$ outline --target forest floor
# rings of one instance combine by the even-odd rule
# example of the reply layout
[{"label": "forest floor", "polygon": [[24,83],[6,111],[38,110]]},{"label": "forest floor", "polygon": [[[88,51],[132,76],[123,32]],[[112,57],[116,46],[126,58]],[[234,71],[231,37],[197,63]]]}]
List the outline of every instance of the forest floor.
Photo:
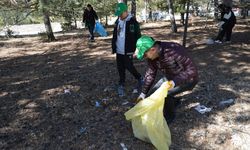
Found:
[{"label": "forest floor", "polygon": [[[46,42],[39,37],[31,37],[0,39],[0,149],[22,149],[53,150],[57,149],[116,150],[122,149],[122,143],[130,150],[150,150],[154,149],[153,145],[134,138],[131,123],[125,119],[124,113],[132,107],[131,103],[138,95],[132,94],[132,90],[136,83],[131,74],[127,73],[126,88],[126,97],[118,98],[116,91],[118,76],[116,66],[115,55],[111,53],[111,35],[107,37],[97,37],[96,42],[92,43],[87,42],[88,32],[84,31],[77,31],[72,34],[64,34],[56,35],[57,42]],[[238,20],[232,36],[232,43],[206,45],[206,40],[217,35],[217,29],[214,22],[209,21],[205,29],[205,20],[194,19],[188,29],[187,46],[189,54],[197,65],[200,78],[198,85],[191,92],[180,94],[182,104],[177,110],[177,116],[173,123],[169,125],[172,137],[172,144],[170,148],[174,150],[187,149],[232,149],[247,150],[250,146],[250,20]],[[157,23],[149,23],[142,25],[142,33],[149,35],[158,40],[182,43],[183,27],[178,27],[178,33],[171,33],[169,22],[159,22]],[[201,114],[193,108],[199,103],[213,109],[209,113]],[[146,62],[135,60],[135,65],[141,73],[145,73]],[[235,101],[232,105],[225,107],[219,105],[220,101],[231,99]],[[111,33],[111,29],[107,30]]]}]

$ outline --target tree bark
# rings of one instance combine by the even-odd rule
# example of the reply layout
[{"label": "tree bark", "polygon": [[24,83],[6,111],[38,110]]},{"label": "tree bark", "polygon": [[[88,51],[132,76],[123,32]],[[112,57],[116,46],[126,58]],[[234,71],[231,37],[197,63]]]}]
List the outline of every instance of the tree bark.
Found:
[{"label": "tree bark", "polygon": [[136,0],[132,0],[131,3],[131,13],[136,19]]},{"label": "tree bark", "polygon": [[119,3],[122,2],[126,4],[127,6],[127,0],[118,0]]},{"label": "tree bark", "polygon": [[105,18],[106,22],[105,20],[105,26],[108,26],[108,16],[106,14]]},{"label": "tree bark", "polygon": [[144,13],[145,18],[145,22],[147,22],[147,10],[148,0],[144,0],[145,8],[144,7],[145,11],[145,15]]},{"label": "tree bark", "polygon": [[205,28],[207,28],[208,14],[209,13],[208,10],[209,12],[210,1],[207,2],[206,15]]},{"label": "tree bark", "polygon": [[167,0],[168,5],[169,9],[169,12],[171,24],[171,28],[172,32],[177,33],[177,28],[175,20],[174,12],[173,5],[173,0]]},{"label": "tree bark", "polygon": [[218,11],[219,13],[218,7],[219,3],[218,0],[214,0],[214,16],[215,20],[218,20],[219,18]]},{"label": "tree bark", "polygon": [[187,3],[186,17],[185,22],[184,30],[183,39],[183,46],[186,47],[186,39],[187,35],[188,21],[189,14],[190,0],[188,0]]},{"label": "tree bark", "polygon": [[55,41],[55,39],[52,29],[50,20],[49,13],[45,6],[46,6],[46,0],[41,0],[42,6],[42,10],[44,22],[46,31],[48,38],[49,41]]}]

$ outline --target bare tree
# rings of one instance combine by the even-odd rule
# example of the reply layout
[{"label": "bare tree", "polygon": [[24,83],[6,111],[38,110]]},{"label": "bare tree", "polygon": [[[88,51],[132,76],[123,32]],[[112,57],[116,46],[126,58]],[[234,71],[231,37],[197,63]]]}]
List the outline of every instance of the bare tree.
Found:
[{"label": "bare tree", "polygon": [[118,0],[118,3],[124,2],[123,3],[127,4],[127,0]]},{"label": "bare tree", "polygon": [[186,44],[187,31],[188,25],[189,11],[190,4],[190,0],[187,0],[187,5],[186,16],[184,29],[183,40],[183,45],[185,48]]},{"label": "bare tree", "polygon": [[131,3],[131,14],[135,16],[133,17],[136,17],[136,0],[132,0]]},{"label": "bare tree", "polygon": [[167,0],[169,11],[170,18],[171,24],[171,28],[172,32],[176,33],[177,32],[177,28],[175,20],[173,5],[173,0]]},{"label": "bare tree", "polygon": [[219,3],[218,0],[214,0],[214,16],[217,21],[219,18],[218,11],[218,7]]},{"label": "bare tree", "polygon": [[49,12],[46,6],[47,6],[47,0],[41,0],[41,3],[43,16],[45,27],[49,42],[50,41],[54,41],[55,39],[52,29],[49,15]]}]

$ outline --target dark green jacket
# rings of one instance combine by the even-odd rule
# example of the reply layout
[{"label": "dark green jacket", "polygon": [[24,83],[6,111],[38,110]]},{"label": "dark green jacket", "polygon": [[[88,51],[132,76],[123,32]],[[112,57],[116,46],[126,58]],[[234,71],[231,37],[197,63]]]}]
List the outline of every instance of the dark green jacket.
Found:
[{"label": "dark green jacket", "polygon": [[[141,37],[141,33],[140,29],[139,24],[133,16],[131,19],[126,22],[125,40],[125,55],[133,54],[136,48],[136,44],[137,40]],[[119,21],[119,19],[117,19],[115,23],[115,26],[113,31],[112,46],[112,52],[113,54],[116,53],[116,48],[117,32],[117,28]]]}]

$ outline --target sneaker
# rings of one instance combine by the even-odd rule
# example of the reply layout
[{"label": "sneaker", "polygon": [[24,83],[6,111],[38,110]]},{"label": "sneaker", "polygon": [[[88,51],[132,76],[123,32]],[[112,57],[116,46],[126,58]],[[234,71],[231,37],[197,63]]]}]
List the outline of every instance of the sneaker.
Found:
[{"label": "sneaker", "polygon": [[120,97],[124,97],[125,95],[125,89],[123,85],[119,85],[118,88],[118,96]]},{"label": "sneaker", "polygon": [[226,44],[230,44],[232,42],[230,41],[225,41]]},{"label": "sneaker", "polygon": [[138,82],[136,86],[133,90],[133,94],[140,93],[143,85],[144,83],[144,81],[142,77],[138,80]]},{"label": "sneaker", "polygon": [[216,40],[213,42],[220,44],[222,44],[222,41],[218,40]]}]

